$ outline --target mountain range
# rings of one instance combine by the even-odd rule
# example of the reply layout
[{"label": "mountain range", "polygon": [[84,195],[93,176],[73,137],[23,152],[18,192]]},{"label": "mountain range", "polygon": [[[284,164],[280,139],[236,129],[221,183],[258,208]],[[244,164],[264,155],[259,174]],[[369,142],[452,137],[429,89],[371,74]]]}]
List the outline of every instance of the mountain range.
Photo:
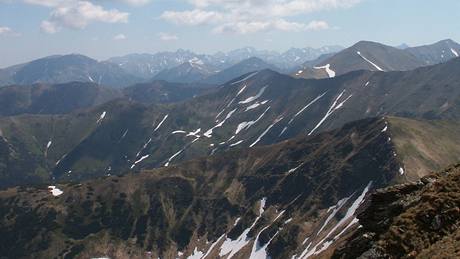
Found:
[{"label": "mountain range", "polygon": [[[222,87],[211,89],[205,94],[173,104],[143,104],[128,98],[119,99],[85,110],[60,116],[50,115],[23,115],[0,118],[0,127],[5,144],[11,151],[3,153],[3,159],[8,161],[2,173],[11,172],[1,181],[5,185],[27,181],[46,181],[50,179],[82,179],[109,174],[119,174],[127,171],[166,166],[198,157],[210,155],[231,149],[276,143],[302,134],[311,135],[324,131],[338,128],[349,122],[365,118],[391,115],[434,120],[458,120],[460,91],[457,86],[458,74],[454,72],[460,68],[460,58],[448,62],[405,72],[382,72],[358,71],[326,80],[311,80],[297,79],[268,70],[250,74],[233,80]],[[47,174],[41,174],[21,168],[24,160],[35,162],[25,163]],[[446,129],[450,136],[455,135],[455,128]]]},{"label": "mountain range", "polygon": [[309,48],[299,49],[293,48],[283,53],[268,51],[259,51],[252,48],[244,48],[224,53],[220,52],[213,55],[196,54],[190,51],[180,50],[173,52],[162,52],[155,54],[133,54],[122,57],[112,58],[102,62],[77,54],[58,56],[51,56],[0,70],[0,85],[28,85],[36,83],[55,84],[66,83],[72,81],[91,82],[114,87],[125,87],[138,83],[149,82],[153,80],[163,80],[179,83],[203,83],[222,84],[231,79],[250,72],[267,68],[301,78],[325,78],[345,74],[352,71],[362,70],[379,71],[407,71],[423,66],[432,65],[444,62],[456,57],[460,51],[460,45],[452,40],[445,40],[429,45],[402,49],[367,41],[362,41],[346,49],[336,46],[325,47],[317,49]]},{"label": "mountain range", "polygon": [[73,81],[90,82],[117,87],[127,86],[136,83],[139,79],[126,72],[117,65],[107,62],[100,62],[82,55],[72,54],[70,55],[52,56],[36,60],[23,64],[0,70],[0,85],[18,84],[23,85],[38,83],[59,84]]},{"label": "mountain range", "polygon": [[234,258],[347,258],[456,257],[460,205],[457,201],[460,148],[460,58],[455,55],[460,49],[454,41],[445,40],[428,46],[396,48],[373,42],[361,41],[348,48],[294,49],[282,54],[248,48],[212,55],[199,55],[183,50],[154,54],[135,54],[102,62],[78,55],[55,56],[0,70],[0,82],[8,86],[0,87],[0,230],[3,240],[0,244],[0,258],[185,258],[189,259]]},{"label": "mountain range", "polygon": [[460,49],[460,44],[450,40],[444,40],[433,44],[417,47],[410,47],[402,49],[389,46],[374,42],[364,41],[359,42],[348,48],[333,55],[322,56],[318,60],[307,62],[293,73],[293,76],[304,78],[325,78],[345,74],[352,71],[362,70],[379,71],[405,71],[428,65],[432,65],[442,63],[457,57]]}]

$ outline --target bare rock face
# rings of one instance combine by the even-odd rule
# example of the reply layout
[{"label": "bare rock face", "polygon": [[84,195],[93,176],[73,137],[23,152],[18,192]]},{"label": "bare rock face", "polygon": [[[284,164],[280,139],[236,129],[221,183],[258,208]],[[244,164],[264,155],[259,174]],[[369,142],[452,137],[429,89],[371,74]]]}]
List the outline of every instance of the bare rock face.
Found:
[{"label": "bare rock face", "polygon": [[451,167],[440,173],[425,177],[418,182],[391,187],[375,192],[369,200],[367,208],[358,215],[359,220],[363,227],[352,236],[345,245],[335,251],[333,258],[444,258],[455,258],[460,255],[459,246],[459,235],[458,226],[460,222],[460,164]]}]

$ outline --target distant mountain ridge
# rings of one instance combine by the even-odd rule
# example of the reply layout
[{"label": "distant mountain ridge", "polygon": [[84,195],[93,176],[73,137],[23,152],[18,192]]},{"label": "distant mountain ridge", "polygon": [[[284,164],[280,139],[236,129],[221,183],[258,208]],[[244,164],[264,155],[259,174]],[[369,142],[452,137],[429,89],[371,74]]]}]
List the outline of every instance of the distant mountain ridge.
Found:
[{"label": "distant mountain ridge", "polygon": [[203,66],[215,71],[226,69],[242,61],[253,57],[261,59],[285,71],[287,71],[301,64],[306,61],[315,59],[321,55],[340,51],[344,47],[336,46],[326,46],[319,48],[292,48],[282,53],[274,51],[257,50],[251,47],[241,48],[226,52],[218,52],[214,54],[197,54],[187,50],[180,49],[175,52],[161,52],[153,54],[131,54],[124,56],[111,58],[106,61],[117,64],[128,72],[141,78],[148,79],[155,77],[159,73],[164,70],[168,70],[188,62],[195,59],[199,59],[203,62]]},{"label": "distant mountain ridge", "polygon": [[39,83],[55,84],[66,83],[74,81],[87,82],[92,82],[117,88],[131,85],[139,81],[140,79],[124,71],[117,65],[106,62],[100,62],[82,55],[74,54],[59,56],[52,56],[39,59],[23,64],[0,70],[0,85],[22,84],[23,85]]},{"label": "distant mountain ridge", "polygon": [[127,99],[146,104],[154,104],[178,102],[190,99],[203,93],[214,87],[213,85],[199,84],[190,84],[172,83],[164,81],[154,81],[147,83],[137,84],[121,89],[115,89],[98,85],[90,82],[73,82],[61,84],[52,84],[15,85],[0,87],[0,116],[9,116],[25,114],[66,114],[94,107],[116,99]]},{"label": "distant mountain ridge", "polygon": [[359,70],[381,71],[385,72],[392,71],[405,71],[412,70],[419,67],[442,63],[457,57],[460,52],[460,44],[450,40],[444,40],[433,44],[417,47],[413,47],[401,48],[389,46],[375,42],[365,41],[360,41],[352,46],[332,55],[324,55],[316,60],[307,62],[292,73],[293,77],[304,78],[325,78],[340,75]]},{"label": "distant mountain ridge", "polygon": [[[424,46],[401,48],[393,47],[374,42],[361,41],[346,49],[338,46],[330,46],[316,49],[312,48],[292,48],[283,53],[272,51],[262,51],[251,48],[243,48],[227,52],[219,52],[213,55],[197,54],[191,51],[181,49],[174,52],[161,52],[154,54],[132,54],[121,57],[116,57],[100,62],[84,56],[75,54],[60,56],[51,56],[0,70],[0,85],[44,83],[49,84],[65,83],[73,81],[92,82],[118,88],[154,80],[163,80],[182,83],[201,82],[211,82],[221,84],[232,78],[251,71],[233,68],[234,66],[257,59],[257,63],[265,65],[254,65],[254,69],[262,69],[267,68],[292,75],[297,78],[324,78],[336,76],[358,70],[383,71],[407,71],[423,66],[438,64],[459,56],[460,50],[460,44],[450,40],[444,40],[433,44]],[[235,73],[240,70],[240,74]]]}]

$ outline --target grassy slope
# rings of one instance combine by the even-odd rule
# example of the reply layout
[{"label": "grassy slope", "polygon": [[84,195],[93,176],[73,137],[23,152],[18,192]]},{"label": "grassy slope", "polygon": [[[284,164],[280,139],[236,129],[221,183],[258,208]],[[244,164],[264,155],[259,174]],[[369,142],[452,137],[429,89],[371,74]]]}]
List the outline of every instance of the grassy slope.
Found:
[{"label": "grassy slope", "polygon": [[390,129],[397,152],[404,166],[408,180],[414,181],[434,171],[440,170],[451,164],[456,163],[460,161],[460,122],[456,121],[426,121],[395,117],[389,117]]}]

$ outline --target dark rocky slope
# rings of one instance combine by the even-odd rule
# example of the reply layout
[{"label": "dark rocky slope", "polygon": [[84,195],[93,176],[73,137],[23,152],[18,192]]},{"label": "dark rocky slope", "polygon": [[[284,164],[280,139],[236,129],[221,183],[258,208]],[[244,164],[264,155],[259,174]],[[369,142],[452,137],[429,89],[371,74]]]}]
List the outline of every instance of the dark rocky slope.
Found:
[{"label": "dark rocky slope", "polygon": [[185,258],[193,254],[206,254],[205,258],[215,258],[231,254],[238,258],[245,258],[268,255],[274,258],[287,258],[297,254],[296,258],[303,258],[309,255],[318,256],[331,253],[331,244],[339,241],[357,226],[354,214],[370,190],[403,180],[399,172],[400,162],[394,155],[395,150],[392,142],[388,140],[389,132],[381,130],[387,125],[383,119],[369,119],[349,124],[340,129],[310,137],[302,137],[270,146],[251,149],[241,149],[190,161],[176,166],[117,177],[100,178],[79,184],[57,184],[57,188],[64,192],[51,194],[46,185],[31,187],[19,187],[0,191],[0,228],[3,240],[0,244],[0,254],[10,258],[84,258],[106,256],[113,258],[143,258],[149,254],[163,258]]},{"label": "dark rocky slope", "polygon": [[345,245],[335,251],[333,258],[456,258],[460,257],[460,234],[458,226],[460,225],[460,163],[439,173],[425,177],[414,183],[399,185],[378,191],[371,196],[366,209],[359,213],[358,218],[362,227],[349,240]]}]

